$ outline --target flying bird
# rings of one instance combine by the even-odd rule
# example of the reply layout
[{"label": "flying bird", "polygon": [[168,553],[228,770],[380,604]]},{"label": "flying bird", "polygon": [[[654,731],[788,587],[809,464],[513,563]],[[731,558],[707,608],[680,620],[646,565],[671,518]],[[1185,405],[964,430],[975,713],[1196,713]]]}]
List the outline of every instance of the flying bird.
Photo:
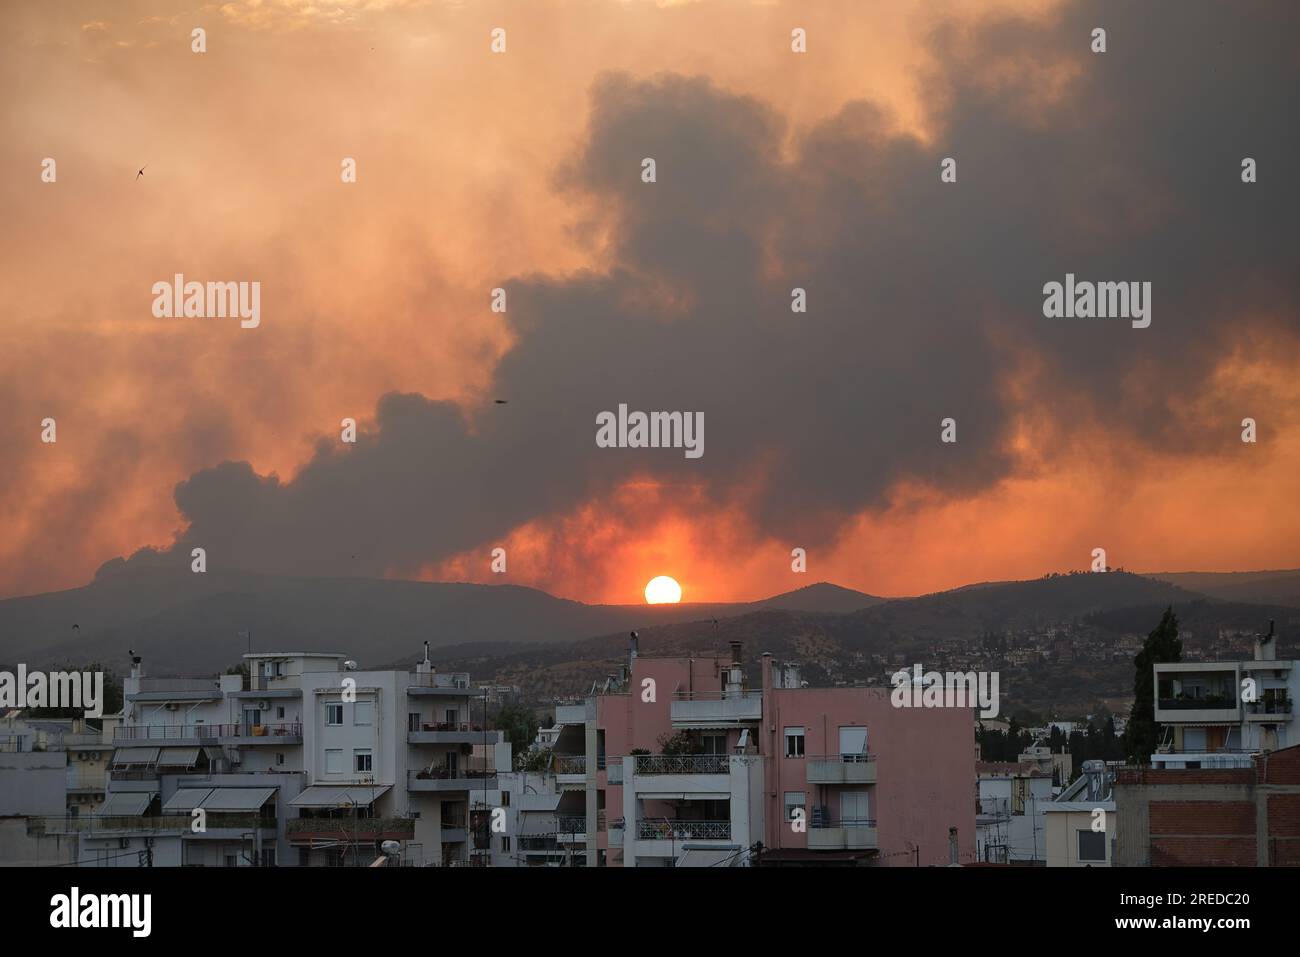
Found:
[{"label": "flying bird", "polygon": [[494,404],[507,404],[508,400],[497,399],[493,401],[496,403]]},{"label": "flying bird", "polygon": [[140,168],[137,173],[137,180],[144,175],[144,171],[147,167],[147,163],[146,166]]}]

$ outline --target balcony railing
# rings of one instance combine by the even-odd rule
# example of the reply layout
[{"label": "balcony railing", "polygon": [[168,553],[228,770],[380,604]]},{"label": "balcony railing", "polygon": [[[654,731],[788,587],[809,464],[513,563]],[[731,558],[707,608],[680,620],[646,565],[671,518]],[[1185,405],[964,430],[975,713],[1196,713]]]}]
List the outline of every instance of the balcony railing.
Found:
[{"label": "balcony railing", "polygon": [[335,834],[350,837],[354,834],[365,836],[393,833],[414,835],[415,821],[411,818],[341,817],[334,818],[314,817],[290,818],[286,823],[286,834]]},{"label": "balcony railing", "polygon": [[1247,703],[1246,706],[1250,714],[1265,714],[1288,715],[1292,713],[1292,704],[1290,700],[1265,699]]},{"label": "balcony railing", "polygon": [[642,775],[687,774],[726,774],[729,769],[729,756],[722,754],[688,755],[639,755],[635,756],[635,774]]},{"label": "balcony railing", "polygon": [[157,725],[134,725],[117,727],[114,731],[114,741],[143,741],[189,739],[213,739],[235,737],[253,737],[302,736],[302,722],[280,722],[275,723],[249,724],[245,723],[225,724]]},{"label": "balcony railing", "polygon": [[441,723],[424,723],[417,729],[411,727],[410,731],[437,732],[457,732],[461,733],[474,732],[483,732],[483,725],[466,722],[455,723],[450,721]]},{"label": "balcony railing", "polygon": [[656,819],[639,821],[637,829],[638,840],[731,840],[731,825],[729,821],[699,821]]},{"label": "balcony railing", "polygon": [[1219,695],[1213,695],[1202,698],[1183,697],[1159,698],[1157,705],[1158,709],[1168,711],[1195,710],[1231,710],[1237,708],[1237,703],[1234,697]]},{"label": "balcony railing", "polygon": [[813,820],[810,824],[811,829],[820,830],[838,828],[876,828],[876,819],[858,818],[851,818],[835,821],[823,820]]},{"label": "balcony railing", "polygon": [[586,833],[586,820],[585,816],[562,816],[557,819],[557,832],[563,834]]},{"label": "balcony railing", "polygon": [[552,769],[555,774],[585,774],[587,766],[586,755],[576,755],[554,754],[553,759]]}]

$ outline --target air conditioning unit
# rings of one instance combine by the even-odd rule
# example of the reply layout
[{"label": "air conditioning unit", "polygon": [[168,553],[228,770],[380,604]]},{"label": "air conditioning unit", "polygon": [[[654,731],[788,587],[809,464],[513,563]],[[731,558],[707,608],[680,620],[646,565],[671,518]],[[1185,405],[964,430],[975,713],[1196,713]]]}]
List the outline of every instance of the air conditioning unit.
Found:
[{"label": "air conditioning unit", "polygon": [[124,849],[129,848],[130,844],[130,839],[126,837],[121,837],[123,838],[119,838],[119,848]]},{"label": "air conditioning unit", "polygon": [[229,760],[231,764],[239,764],[241,761],[240,753],[238,749],[233,748],[228,751]]},{"label": "air conditioning unit", "polygon": [[269,711],[270,707],[270,702],[265,700],[258,702],[258,709],[262,711]]}]

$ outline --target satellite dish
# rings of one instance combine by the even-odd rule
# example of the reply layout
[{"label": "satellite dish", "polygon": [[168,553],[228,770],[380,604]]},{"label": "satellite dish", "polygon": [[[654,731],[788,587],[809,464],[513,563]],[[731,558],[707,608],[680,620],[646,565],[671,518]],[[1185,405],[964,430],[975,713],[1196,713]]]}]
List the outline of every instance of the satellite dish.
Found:
[{"label": "satellite dish", "polygon": [[381,843],[381,849],[385,855],[397,855],[400,851],[400,843],[397,841],[391,840],[387,840]]},{"label": "satellite dish", "polygon": [[348,671],[355,671],[358,669],[358,665],[356,661],[350,659],[344,661],[344,669]]}]

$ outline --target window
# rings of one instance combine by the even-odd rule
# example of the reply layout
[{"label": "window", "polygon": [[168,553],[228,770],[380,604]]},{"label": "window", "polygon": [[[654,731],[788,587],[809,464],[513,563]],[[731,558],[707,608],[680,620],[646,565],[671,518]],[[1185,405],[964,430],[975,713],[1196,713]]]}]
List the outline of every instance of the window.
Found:
[{"label": "window", "polygon": [[374,703],[369,701],[357,701],[354,705],[354,725],[359,726],[368,726],[373,724]]},{"label": "window", "polygon": [[801,727],[788,727],[784,729],[785,745],[785,757],[803,757],[805,753],[805,729]]},{"label": "window", "polygon": [[510,805],[509,799],[510,795],[508,791],[502,791],[500,797],[501,797],[500,806],[503,807],[509,807]]},{"label": "window", "polygon": [[865,756],[867,752],[867,731],[866,727],[848,726],[840,726],[839,731],[839,747],[842,760],[851,761]]},{"label": "window", "polygon": [[327,774],[342,774],[344,770],[343,750],[339,749],[327,749],[325,752],[325,770]]},{"label": "window", "polygon": [[372,752],[368,750],[359,750],[354,752],[354,756],[355,772],[359,774],[372,772]]},{"label": "window", "polygon": [[276,862],[275,847],[270,847],[261,849],[261,866],[266,867],[276,867]]},{"label": "window", "polygon": [[794,820],[796,815],[796,811],[806,813],[805,808],[806,800],[804,792],[785,792],[784,796],[785,810],[785,819],[788,821]]},{"label": "window", "polygon": [[447,709],[445,713],[446,724],[454,726],[458,724],[458,713],[457,709]]},{"label": "window", "polygon": [[408,713],[408,731],[413,732],[417,732],[421,730],[421,716],[419,712]]},{"label": "window", "polygon": [[726,734],[707,734],[703,736],[704,755],[723,755],[728,754],[726,744],[727,738]]},{"label": "window", "polygon": [[510,838],[504,835],[501,839],[501,850],[505,853],[509,853],[511,849],[510,842]]},{"label": "window", "polygon": [[1077,830],[1078,838],[1078,861],[1083,862],[1104,863],[1106,859],[1106,834],[1102,832],[1095,832],[1090,829],[1081,829]]},{"label": "window", "polygon": [[285,708],[282,706],[277,706],[276,711],[276,715],[277,719],[285,719]]},{"label": "window", "polygon": [[226,854],[224,857],[224,867],[237,867],[237,859],[235,854]]},{"label": "window", "polygon": [[343,705],[340,703],[330,703],[326,705],[326,725],[331,726],[341,726],[343,723]]},{"label": "window", "polygon": [[276,753],[276,765],[281,766],[285,764],[285,755],[282,753]]}]

